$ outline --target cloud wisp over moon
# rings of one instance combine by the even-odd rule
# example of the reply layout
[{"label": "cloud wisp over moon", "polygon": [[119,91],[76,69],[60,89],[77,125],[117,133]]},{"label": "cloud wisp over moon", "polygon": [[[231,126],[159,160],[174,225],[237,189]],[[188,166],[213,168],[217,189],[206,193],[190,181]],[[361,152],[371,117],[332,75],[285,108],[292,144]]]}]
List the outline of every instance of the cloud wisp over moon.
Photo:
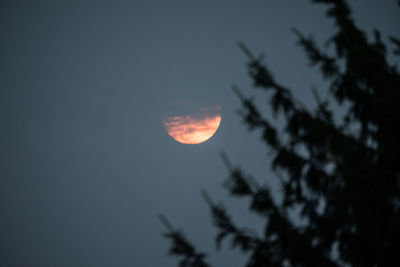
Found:
[{"label": "cloud wisp over moon", "polygon": [[204,142],[212,137],[218,129],[221,121],[220,109],[221,108],[217,107],[213,110],[207,109],[202,113],[193,115],[177,116],[171,117],[162,121],[165,128],[169,135],[177,141],[184,144],[198,144]]}]

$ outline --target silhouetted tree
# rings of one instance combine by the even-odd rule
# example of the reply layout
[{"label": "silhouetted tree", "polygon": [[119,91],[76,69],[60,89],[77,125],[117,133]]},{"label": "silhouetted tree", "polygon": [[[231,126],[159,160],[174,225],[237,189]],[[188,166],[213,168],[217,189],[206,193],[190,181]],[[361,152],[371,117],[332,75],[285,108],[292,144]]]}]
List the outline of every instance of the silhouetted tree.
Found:
[{"label": "silhouetted tree", "polygon": [[[249,254],[247,266],[400,266],[400,89],[400,75],[397,67],[387,61],[388,52],[379,31],[375,31],[373,40],[369,41],[365,33],[354,24],[349,7],[344,0],[314,0],[328,5],[327,15],[335,20],[337,31],[329,41],[334,48],[333,56],[321,50],[313,39],[294,30],[312,65],[318,66],[323,76],[330,85],[331,99],[327,100],[319,99],[316,89],[312,89],[318,105],[311,111],[294,98],[290,90],[276,81],[262,59],[255,57],[243,44],[239,44],[249,59],[248,69],[255,85],[270,95],[270,107],[275,114],[283,114],[285,119],[283,130],[276,127],[260,113],[251,98],[245,97],[236,87],[234,90],[243,103],[242,115],[246,124],[252,129],[261,129],[262,139],[273,152],[272,168],[277,174],[281,183],[282,200],[274,199],[267,185],[260,185],[243,173],[241,169],[231,165],[225,156],[223,157],[230,174],[225,186],[232,195],[250,198],[250,210],[264,217],[266,221],[263,236],[257,236],[235,225],[223,206],[215,204],[207,194],[202,192],[212,211],[214,223],[218,230],[216,240],[218,247],[225,238],[230,238],[232,245]],[[183,256],[180,266],[210,266],[204,262],[204,254],[196,252],[194,247],[178,232],[170,228],[168,236],[173,242],[172,254]],[[292,221],[287,214],[298,210],[300,218],[306,222],[300,225]],[[400,54],[400,39],[390,37],[395,56]],[[343,117],[332,112],[332,103],[338,103],[345,111]]]}]

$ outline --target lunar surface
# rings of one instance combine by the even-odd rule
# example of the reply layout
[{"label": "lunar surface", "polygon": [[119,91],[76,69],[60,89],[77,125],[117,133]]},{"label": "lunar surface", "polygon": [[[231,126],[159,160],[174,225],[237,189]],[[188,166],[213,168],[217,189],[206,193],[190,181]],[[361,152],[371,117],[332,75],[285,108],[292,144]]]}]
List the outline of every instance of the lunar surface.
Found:
[{"label": "lunar surface", "polygon": [[186,144],[199,144],[204,142],[209,139],[215,134],[218,129],[221,122],[221,114],[219,105],[213,107],[205,108],[200,110],[196,113],[170,117],[163,120],[163,125],[167,132],[172,138],[181,143]]}]

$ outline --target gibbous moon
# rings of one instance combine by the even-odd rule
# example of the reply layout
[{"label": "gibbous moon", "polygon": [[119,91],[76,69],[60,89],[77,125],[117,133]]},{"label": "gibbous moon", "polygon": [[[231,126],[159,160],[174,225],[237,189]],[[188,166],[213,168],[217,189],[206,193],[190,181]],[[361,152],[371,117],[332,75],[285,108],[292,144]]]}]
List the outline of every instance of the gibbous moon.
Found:
[{"label": "gibbous moon", "polygon": [[163,120],[163,125],[167,132],[172,138],[181,143],[186,144],[199,144],[204,142],[209,139],[215,134],[219,127],[221,120],[220,106],[211,107],[202,109],[197,112],[192,114],[188,114],[180,116],[173,116]]}]

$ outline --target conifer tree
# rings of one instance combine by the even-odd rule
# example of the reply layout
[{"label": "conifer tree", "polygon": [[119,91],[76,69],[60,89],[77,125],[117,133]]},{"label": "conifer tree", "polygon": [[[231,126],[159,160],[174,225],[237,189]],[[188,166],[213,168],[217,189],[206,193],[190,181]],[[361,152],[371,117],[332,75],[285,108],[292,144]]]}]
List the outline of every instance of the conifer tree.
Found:
[{"label": "conifer tree", "polygon": [[[388,42],[384,42],[380,32],[376,30],[372,41],[368,40],[366,33],[358,28],[352,18],[348,4],[343,0],[314,0],[313,2],[327,4],[327,16],[335,21],[336,32],[329,41],[334,51],[332,55],[319,48],[315,41],[294,29],[299,44],[307,55],[312,65],[319,67],[321,73],[329,85],[331,99],[321,99],[315,88],[316,108],[311,110],[294,97],[290,89],[276,81],[261,57],[255,57],[244,44],[238,44],[249,59],[248,70],[256,88],[263,90],[270,101],[269,108],[276,114],[283,114],[284,126],[281,130],[264,117],[251,98],[246,97],[238,88],[233,89],[242,102],[242,117],[250,129],[259,129],[262,133],[262,140],[273,153],[271,167],[279,176],[283,200],[279,201],[272,196],[269,186],[258,184],[242,171],[239,167],[235,167],[223,156],[230,175],[225,186],[233,196],[250,199],[250,211],[265,217],[263,236],[257,236],[235,225],[224,206],[215,204],[206,192],[201,193],[210,207],[214,223],[218,230],[216,240],[217,246],[226,239],[249,256],[246,266],[400,266],[400,105],[400,74],[396,66],[387,61],[389,55],[400,56],[400,39],[388,36]],[[171,239],[173,245],[170,252],[181,257],[180,266],[209,266],[203,253],[199,253],[181,233],[168,226],[167,237]],[[300,217],[308,223],[300,226],[293,222],[288,215],[295,210],[300,211]],[[332,109],[333,104],[338,104],[344,111],[344,115],[339,117]]]}]

